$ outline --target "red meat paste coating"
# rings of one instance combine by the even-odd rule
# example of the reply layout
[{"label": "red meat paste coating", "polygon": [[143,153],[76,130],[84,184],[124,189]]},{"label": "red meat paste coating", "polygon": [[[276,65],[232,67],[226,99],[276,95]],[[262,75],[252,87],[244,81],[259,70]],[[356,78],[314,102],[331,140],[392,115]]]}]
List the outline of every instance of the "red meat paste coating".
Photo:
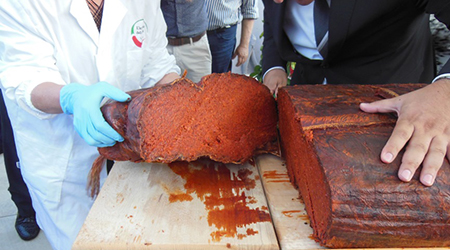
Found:
[{"label": "red meat paste coating", "polygon": [[427,187],[419,182],[419,169],[411,181],[406,183],[399,180],[397,174],[403,152],[390,164],[381,163],[380,152],[391,134],[397,118],[392,114],[368,114],[359,110],[359,103],[370,102],[409,92],[425,85],[411,84],[393,84],[379,86],[361,85],[314,85],[292,86],[281,88],[278,95],[279,125],[282,154],[285,159],[291,181],[297,187],[304,202],[314,232],[313,237],[323,246],[334,248],[441,247],[450,246],[450,167],[448,161],[444,162],[433,186]]}]

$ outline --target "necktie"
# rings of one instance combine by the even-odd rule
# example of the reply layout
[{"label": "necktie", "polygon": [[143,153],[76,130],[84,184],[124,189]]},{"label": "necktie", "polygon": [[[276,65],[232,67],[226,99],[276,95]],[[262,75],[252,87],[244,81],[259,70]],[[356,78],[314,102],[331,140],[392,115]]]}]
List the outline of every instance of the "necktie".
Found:
[{"label": "necktie", "polygon": [[100,4],[98,5],[92,0],[86,0],[89,7],[91,13],[97,26],[99,31],[100,31],[101,22],[103,9],[103,5],[104,1],[102,0]]},{"label": "necktie", "polygon": [[315,0],[314,7],[314,23],[315,31],[316,45],[317,43],[319,53],[324,57],[326,56],[327,50],[328,33],[329,17],[329,10],[330,8],[328,4],[327,0]]}]

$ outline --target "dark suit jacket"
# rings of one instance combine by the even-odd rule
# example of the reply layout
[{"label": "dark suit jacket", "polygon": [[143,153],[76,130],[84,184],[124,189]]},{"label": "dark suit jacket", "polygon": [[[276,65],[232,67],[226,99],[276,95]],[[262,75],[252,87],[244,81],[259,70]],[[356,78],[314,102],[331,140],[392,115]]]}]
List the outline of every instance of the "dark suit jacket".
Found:
[{"label": "dark suit jacket", "polygon": [[[331,0],[329,29],[328,56],[322,61],[311,61],[297,53],[283,30],[283,23],[286,1],[279,5],[270,0],[263,0],[265,5],[264,18],[263,72],[274,66],[285,66],[288,61],[297,62],[295,71],[291,83],[296,84],[320,84],[325,76],[329,84],[371,84],[394,83],[429,83],[435,76],[435,62],[429,25],[429,13],[435,14],[436,18],[450,27],[450,0]],[[448,61],[440,72],[450,72],[450,65]]]}]

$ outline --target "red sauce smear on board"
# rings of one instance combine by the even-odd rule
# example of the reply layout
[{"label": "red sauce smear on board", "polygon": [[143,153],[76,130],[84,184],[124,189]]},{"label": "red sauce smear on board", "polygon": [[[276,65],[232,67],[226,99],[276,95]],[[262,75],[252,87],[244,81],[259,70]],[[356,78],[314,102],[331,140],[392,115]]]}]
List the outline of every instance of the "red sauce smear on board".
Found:
[{"label": "red sauce smear on board", "polygon": [[309,218],[307,214],[304,214],[305,211],[303,210],[289,210],[287,211],[282,211],[282,214],[287,217],[294,217],[294,216],[303,220],[309,222]]},{"label": "red sauce smear on board", "polygon": [[[204,160],[200,160],[195,162],[176,162],[168,164],[171,170],[185,180],[186,197],[194,194],[205,204],[208,215],[207,219],[210,227],[213,225],[218,229],[211,233],[212,240],[217,243],[224,237],[233,237],[237,236],[239,239],[259,233],[251,228],[246,230],[247,235],[242,234],[238,234],[237,230],[251,224],[261,222],[271,221],[270,215],[267,209],[251,208],[246,205],[256,203],[255,197],[247,196],[244,191],[253,189],[256,185],[255,180],[251,178],[252,171],[248,169],[240,169],[237,174],[230,171],[225,164]],[[173,199],[169,202],[182,201],[184,199]]]},{"label": "red sauce smear on board", "polygon": [[293,217],[293,215],[291,214],[299,213],[303,212],[299,210],[290,210],[288,211],[282,211],[282,214],[286,216],[287,217]]},{"label": "red sauce smear on board", "polygon": [[175,193],[171,193],[169,197],[169,202],[173,203],[174,202],[189,201],[193,200],[193,197],[191,195],[184,193],[179,193],[181,194]]},{"label": "red sauce smear on board", "polygon": [[270,170],[272,171],[264,171],[263,176],[266,180],[267,178],[267,182],[290,182],[290,180],[288,174],[285,172],[280,173],[275,170]]}]

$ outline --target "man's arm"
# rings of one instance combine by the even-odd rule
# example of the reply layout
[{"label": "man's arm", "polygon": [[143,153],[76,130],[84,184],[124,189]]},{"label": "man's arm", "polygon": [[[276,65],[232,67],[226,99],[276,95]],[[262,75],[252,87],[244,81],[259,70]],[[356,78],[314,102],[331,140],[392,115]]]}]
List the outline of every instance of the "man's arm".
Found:
[{"label": "man's arm", "polygon": [[120,102],[128,101],[132,98],[121,90],[105,82],[99,82],[89,86],[77,83],[72,83],[65,85],[60,85],[50,82],[45,82],[36,86],[31,92],[31,104],[37,109],[43,112],[57,114],[63,112],[68,115],[73,115],[73,123],[76,130],[81,137],[90,145],[98,147],[108,147],[113,145],[118,141],[124,141],[123,137],[106,122],[101,112],[100,107],[102,100],[107,97]]},{"label": "man's arm", "polygon": [[237,46],[232,58],[233,60],[236,56],[238,57],[238,61],[235,66],[239,66],[241,65],[248,59],[249,51],[249,45],[252,32],[254,24],[254,20],[252,19],[243,19],[242,23],[241,32],[241,37],[239,45]]},{"label": "man's arm", "polygon": [[277,96],[278,90],[279,88],[287,85],[287,75],[286,71],[282,68],[280,68],[276,67],[271,69],[264,74],[263,79],[263,84],[267,86],[272,94],[276,96]]},{"label": "man's arm", "polygon": [[254,20],[259,17],[259,13],[257,3],[258,1],[246,0],[241,1],[240,11],[243,18],[241,30],[241,38],[238,46],[237,46],[232,58],[233,60],[237,55],[238,59],[236,66],[240,66],[248,59],[249,49],[249,45],[254,24]]},{"label": "man's arm", "polygon": [[169,84],[173,82],[175,80],[179,78],[180,78],[180,77],[177,73],[173,72],[166,74],[161,80],[156,83],[156,85],[160,85]]},{"label": "man's arm", "polygon": [[[48,82],[44,82],[34,88],[31,93],[31,101],[34,107],[46,113],[53,114],[58,114],[63,112],[61,108],[60,99],[60,91],[65,86],[54,83]],[[175,80],[181,77],[176,73],[172,72],[173,73],[166,74],[157,84],[159,85],[168,84]]]},{"label": "man's arm", "polygon": [[287,82],[287,78],[286,67],[287,61],[283,60],[280,55],[278,49],[274,36],[276,29],[282,29],[282,27],[273,27],[274,23],[276,23],[274,19],[274,9],[282,7],[279,5],[274,3],[273,0],[264,0],[263,2],[265,6],[264,11],[264,35],[262,55],[262,62],[263,84],[267,86],[270,89],[271,93],[276,95],[279,87],[286,86]]},{"label": "man's arm", "polygon": [[425,186],[432,186],[446,156],[450,160],[450,80],[446,79],[441,79],[423,88],[398,97],[374,102],[369,104],[363,103],[359,106],[363,111],[371,113],[382,112],[380,113],[396,112],[398,116],[397,122],[392,134],[381,153],[381,160],[386,163],[390,163],[395,159],[402,148],[406,147],[398,173],[398,176],[402,181],[409,182],[416,171],[421,164],[424,165],[420,174],[420,180]]},{"label": "man's arm", "polygon": [[44,82],[34,88],[31,92],[31,101],[34,107],[46,113],[54,114],[58,114],[63,112],[61,108],[60,101],[60,92],[63,86],[55,83],[48,82]]}]

